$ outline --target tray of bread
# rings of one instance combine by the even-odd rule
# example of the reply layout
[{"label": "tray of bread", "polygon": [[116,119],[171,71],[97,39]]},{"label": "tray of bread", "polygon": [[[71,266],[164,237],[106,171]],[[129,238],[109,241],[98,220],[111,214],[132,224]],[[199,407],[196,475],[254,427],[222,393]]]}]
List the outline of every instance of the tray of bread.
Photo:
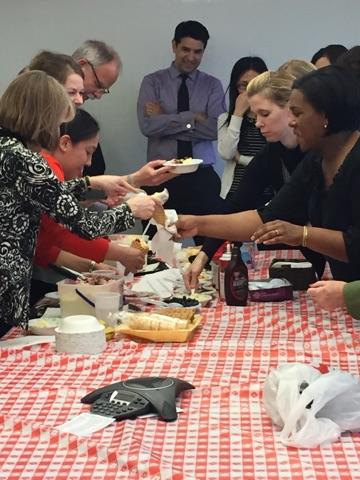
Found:
[{"label": "tray of bread", "polygon": [[201,322],[202,317],[196,313],[196,308],[185,308],[179,307],[177,308],[165,307],[156,310],[150,313],[144,312],[134,313],[124,312],[120,312],[118,320],[122,323],[116,328],[116,332],[144,339],[155,342],[186,342],[191,338],[195,330]]}]

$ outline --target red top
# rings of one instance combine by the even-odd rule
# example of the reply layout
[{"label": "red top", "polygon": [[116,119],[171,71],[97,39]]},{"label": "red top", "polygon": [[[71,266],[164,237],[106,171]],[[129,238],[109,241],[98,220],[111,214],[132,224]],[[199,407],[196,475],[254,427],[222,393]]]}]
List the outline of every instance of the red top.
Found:
[{"label": "red top", "polygon": [[[93,240],[86,240],[80,237],[61,225],[55,222],[52,218],[44,213],[41,218],[41,222],[35,254],[35,263],[40,266],[46,267],[50,263],[55,262],[61,250],[67,251],[84,258],[88,258],[97,262],[101,262],[104,260],[109,247],[109,240],[105,238],[100,238]],[[50,167],[59,180],[63,182],[65,178],[63,168],[53,156],[46,152],[42,151],[41,153],[48,163]]]}]

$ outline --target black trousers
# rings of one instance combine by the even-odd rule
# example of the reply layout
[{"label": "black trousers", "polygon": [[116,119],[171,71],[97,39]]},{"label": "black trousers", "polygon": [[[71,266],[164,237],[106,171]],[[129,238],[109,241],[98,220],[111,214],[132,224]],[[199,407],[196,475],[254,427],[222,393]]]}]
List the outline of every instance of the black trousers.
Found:
[{"label": "black trousers", "polygon": [[[220,196],[221,181],[219,177],[212,166],[205,166],[192,173],[180,175],[177,177],[156,187],[146,187],[145,190],[150,194],[167,188],[169,192],[169,199],[165,205],[165,209],[174,209],[180,214],[204,215],[222,212],[222,200]],[[194,237],[194,240],[197,245],[203,244],[203,237]],[[145,226],[148,223],[144,222]]]}]

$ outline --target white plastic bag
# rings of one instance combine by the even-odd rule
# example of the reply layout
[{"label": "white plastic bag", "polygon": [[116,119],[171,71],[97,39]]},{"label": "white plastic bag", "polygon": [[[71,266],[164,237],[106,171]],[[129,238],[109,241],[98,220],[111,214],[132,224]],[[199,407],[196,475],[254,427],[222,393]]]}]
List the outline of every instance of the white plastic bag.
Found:
[{"label": "white plastic bag", "polygon": [[349,373],[336,370],[323,374],[312,366],[301,364],[284,364],[270,374],[264,383],[264,404],[266,411],[276,425],[282,427],[280,438],[285,445],[303,448],[313,448],[322,443],[337,440],[341,432],[348,430],[355,431],[360,430],[360,382]]}]

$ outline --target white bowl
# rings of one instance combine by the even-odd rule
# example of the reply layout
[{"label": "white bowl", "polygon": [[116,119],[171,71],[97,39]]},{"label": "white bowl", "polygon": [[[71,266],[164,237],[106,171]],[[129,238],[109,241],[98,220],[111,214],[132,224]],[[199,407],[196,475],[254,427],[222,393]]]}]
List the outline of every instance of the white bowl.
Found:
[{"label": "white bowl", "polygon": [[204,161],[201,159],[193,159],[190,161],[186,161],[186,163],[180,164],[177,163],[173,160],[166,162],[168,166],[169,165],[173,166],[172,173],[179,174],[191,173],[197,170],[199,166]]},{"label": "white bowl", "polygon": [[104,330],[104,326],[99,323],[97,319],[93,316],[89,315],[73,315],[60,319],[60,324],[55,330],[55,332],[60,333],[84,333],[95,332],[99,331]]}]

